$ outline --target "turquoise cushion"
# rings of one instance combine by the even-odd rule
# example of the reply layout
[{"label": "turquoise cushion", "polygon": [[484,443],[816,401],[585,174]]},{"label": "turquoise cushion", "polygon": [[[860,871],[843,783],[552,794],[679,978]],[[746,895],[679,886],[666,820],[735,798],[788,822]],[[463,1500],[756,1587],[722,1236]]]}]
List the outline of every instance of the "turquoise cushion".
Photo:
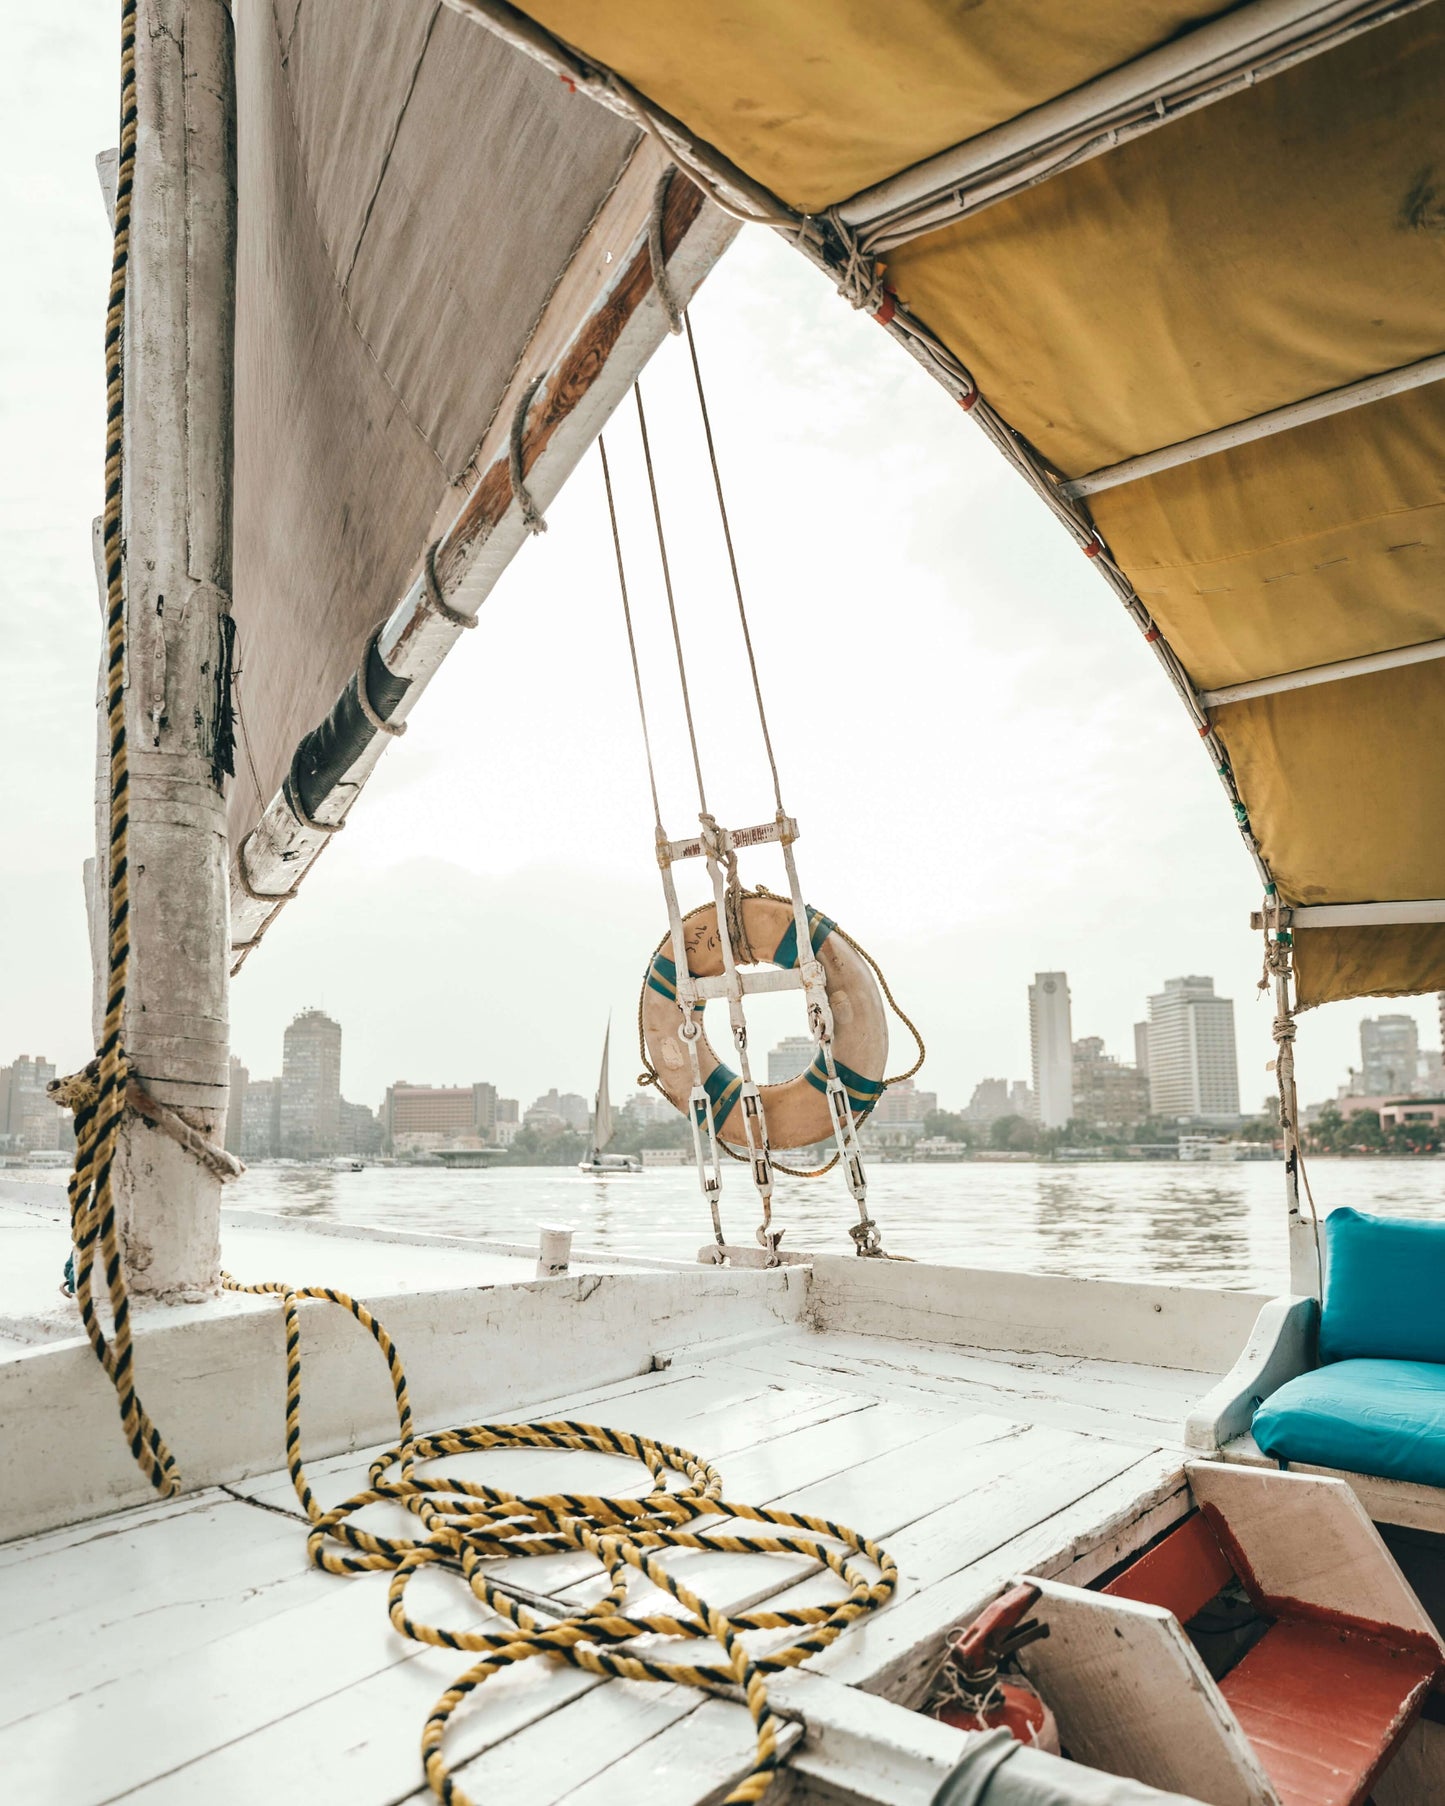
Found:
[{"label": "turquoise cushion", "polygon": [[1325,1221],[1326,1263],[1319,1357],[1322,1364],[1364,1358],[1445,1364],[1445,1222],[1423,1222],[1370,1216],[1345,1207],[1331,1212]]},{"label": "turquoise cushion", "polygon": [[1287,1383],[1256,1410],[1252,1432],[1261,1450],[1274,1459],[1316,1465],[1445,1488],[1445,1366],[1419,1361],[1348,1359],[1311,1371]]}]

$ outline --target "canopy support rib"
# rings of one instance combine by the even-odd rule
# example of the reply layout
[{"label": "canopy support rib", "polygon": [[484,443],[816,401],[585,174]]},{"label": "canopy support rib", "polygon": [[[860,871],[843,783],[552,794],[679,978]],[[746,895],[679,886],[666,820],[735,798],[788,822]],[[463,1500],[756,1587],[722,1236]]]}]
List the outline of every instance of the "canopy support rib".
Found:
[{"label": "canopy support rib", "polygon": [[1206,710],[1239,702],[1445,658],[1445,639],[1437,639],[1408,646],[1319,665],[1202,692],[1200,699]]},{"label": "canopy support rib", "polygon": [[841,203],[836,212],[874,257],[971,215],[1237,91],[1279,73],[1425,4],[1420,0],[1255,0],[1035,109],[934,156]]},{"label": "canopy support rib", "polygon": [[1135,457],[1064,482],[1060,492],[1071,501],[1117,487],[1280,433],[1445,379],[1445,354],[1438,354],[1409,365],[1398,367]]},{"label": "canopy support rib", "polygon": [[[1378,927],[1423,925],[1445,923],[1445,899],[1416,899],[1390,902],[1364,902],[1286,907],[1278,911],[1281,926],[1297,929],[1363,926]],[[1257,931],[1263,926],[1264,912],[1252,912],[1251,927]],[[1276,912],[1270,911],[1271,922]]]},{"label": "canopy support rib", "polygon": [[[418,564],[423,567],[374,639],[372,700],[390,724],[399,725],[530,534],[513,489],[510,431],[517,400],[546,373],[527,416],[519,457],[526,485],[540,508],[548,505],[669,331],[667,314],[654,286],[648,240],[652,200],[665,159],[653,143],[643,141],[584,238],[540,318],[528,350],[472,463],[476,478],[443,537]],[[341,823],[390,741],[361,715],[350,684],[324,723],[302,741],[292,767],[299,781],[301,812],[293,808],[283,785],[246,841],[246,883],[233,852],[231,864],[232,951],[242,958],[255,945],[276,905],[256,898],[255,892],[292,892]],[[713,206],[691,182],[678,178],[670,186],[661,229],[670,288],[684,307],[734,236],[738,223]]]}]

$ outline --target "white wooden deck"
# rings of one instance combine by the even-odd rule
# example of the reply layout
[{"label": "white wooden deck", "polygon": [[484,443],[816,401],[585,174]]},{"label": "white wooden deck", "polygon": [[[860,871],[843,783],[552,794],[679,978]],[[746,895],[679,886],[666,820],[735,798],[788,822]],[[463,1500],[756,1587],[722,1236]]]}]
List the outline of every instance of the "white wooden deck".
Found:
[{"label": "white wooden deck", "polygon": [[[902,1571],[898,1598],[797,1674],[774,1682],[774,1699],[815,1723],[865,1720],[872,1707],[849,1689],[912,1704],[926,1685],[947,1627],[967,1618],[1009,1577],[1023,1571],[1087,1581],[1184,1511],[1182,1421],[1233,1355],[1225,1349],[1213,1374],[1049,1354],[1011,1355],[784,1325],[638,1376],[529,1405],[525,1416],[574,1415],[678,1442],[718,1462],[729,1495],[825,1513],[883,1541]],[[466,1659],[399,1639],[385,1617],[385,1576],[333,1577],[306,1566],[301,1514],[284,1475],[269,1475],[0,1547],[0,1762],[4,1799],[58,1806],[178,1806],[198,1800],[252,1806],[392,1806],[428,1799],[417,1750],[423,1719]],[[752,1731],[744,1708],[685,1689],[604,1681],[564,1665],[531,1662],[489,1681],[459,1717],[448,1744],[467,1792],[493,1806],[681,1806],[706,1800],[748,1763]],[[836,1583],[796,1557],[682,1556],[691,1584],[720,1603],[829,1596]],[[636,1470],[601,1456],[522,1452],[470,1456],[445,1465],[520,1490],[627,1490]],[[564,1598],[589,1595],[591,1565],[581,1557],[510,1565],[519,1584]],[[459,1584],[433,1573],[415,1583],[414,1610],[456,1624],[475,1622],[478,1609]],[[314,1462],[311,1477],[325,1503],[363,1484],[366,1455]],[[791,1765],[827,1789],[827,1739],[798,1750]]]}]

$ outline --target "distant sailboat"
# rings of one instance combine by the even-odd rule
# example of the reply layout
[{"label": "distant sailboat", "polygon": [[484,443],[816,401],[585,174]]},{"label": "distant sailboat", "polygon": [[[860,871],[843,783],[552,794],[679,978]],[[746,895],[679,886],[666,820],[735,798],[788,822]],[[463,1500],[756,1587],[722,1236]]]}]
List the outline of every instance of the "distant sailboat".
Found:
[{"label": "distant sailboat", "polygon": [[588,1153],[579,1164],[579,1172],[596,1175],[639,1172],[643,1169],[640,1157],[633,1155],[608,1155],[605,1151],[613,1137],[614,1131],[610,1100],[609,1067],[610,1019],[605,1036]]}]

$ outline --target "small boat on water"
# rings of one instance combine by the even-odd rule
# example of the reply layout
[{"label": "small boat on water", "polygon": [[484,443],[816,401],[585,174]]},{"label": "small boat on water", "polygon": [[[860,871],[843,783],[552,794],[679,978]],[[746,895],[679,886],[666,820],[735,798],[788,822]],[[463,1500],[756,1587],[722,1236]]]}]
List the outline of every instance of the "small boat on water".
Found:
[{"label": "small boat on water", "polygon": [[644,1169],[641,1157],[636,1154],[608,1154],[606,1150],[615,1133],[610,1098],[609,1064],[610,1022],[604,1037],[600,1071],[589,1135],[588,1149],[584,1159],[578,1163],[578,1170],[587,1176],[602,1177],[639,1173]]},{"label": "small boat on water", "polygon": [[[1445,438],[1445,7],[1440,0],[1120,0],[860,9],[814,0],[686,11],[649,0],[122,1],[120,147],[98,161],[114,232],[99,566],[106,619],[91,902],[98,1058],[54,1088],[78,1135],[69,1212],[42,1181],[0,1206],[0,1755],[6,1797],[56,1806],[342,1806],[514,1800],[530,1806],[1182,1806],[1429,1806],[1445,1798],[1445,1225],[1312,1211],[1292,1071],[1297,1008],[1445,989],[1445,645],[1439,473]],[[855,1132],[888,1086],[888,983],[845,928],[806,904],[757,669],[749,671],[774,787],[758,826],[725,827],[700,793],[697,830],[653,835],[668,932],[644,966],[639,1057],[690,1128],[705,1239],[698,1260],[583,1247],[548,1229],[539,1247],[224,1209],[229,990],[352,810],[438,670],[625,401],[644,455],[669,609],[674,602],[639,376],[672,332],[683,334],[747,658],[753,643],[688,303],[744,224],[779,233],[907,352],[1006,461],[1164,668],[1264,892],[1255,923],[1274,996],[1288,1295],[992,1271],[889,1256]],[[769,1121],[780,1144],[832,1142],[840,1248],[781,1249]],[[759,991],[797,992],[813,1057],[785,1086],[752,1078],[746,1006]],[[867,702],[864,646],[856,699],[813,695],[819,780],[847,788],[847,708]],[[819,631],[835,584],[879,581],[858,546],[817,541]],[[627,644],[647,727],[610,466],[598,448]],[[613,1167],[606,1042],[586,1172]],[[762,1221],[729,1240],[730,1173]],[[707,1001],[727,1006],[730,1065],[703,1031]],[[775,890],[742,887],[741,858],[768,858]],[[685,911],[677,873],[706,875]]]}]

